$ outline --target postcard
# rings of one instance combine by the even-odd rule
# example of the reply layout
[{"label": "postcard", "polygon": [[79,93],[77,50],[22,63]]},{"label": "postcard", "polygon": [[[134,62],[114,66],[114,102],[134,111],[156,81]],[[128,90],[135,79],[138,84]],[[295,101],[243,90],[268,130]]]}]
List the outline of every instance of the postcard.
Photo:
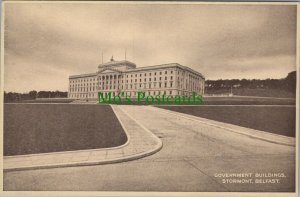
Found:
[{"label": "postcard", "polygon": [[219,196],[296,196],[298,189],[299,84],[299,4],[291,2],[287,3],[165,2],[59,1],[4,1],[2,5],[1,40],[1,115],[2,175],[3,181],[1,195],[93,195],[102,196],[147,195],[170,196],[176,195]]}]

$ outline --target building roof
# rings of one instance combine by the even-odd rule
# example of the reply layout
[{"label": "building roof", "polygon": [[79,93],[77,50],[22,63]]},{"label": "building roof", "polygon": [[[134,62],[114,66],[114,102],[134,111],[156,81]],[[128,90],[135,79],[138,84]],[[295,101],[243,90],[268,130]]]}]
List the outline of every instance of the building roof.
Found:
[{"label": "building roof", "polygon": [[69,79],[74,78],[88,77],[92,77],[97,75],[97,72],[95,73],[81,74],[77,75],[73,75],[69,76]]},{"label": "building roof", "polygon": [[140,68],[130,69],[123,72],[131,72],[147,70],[158,69],[168,68],[177,67],[182,69],[187,70],[195,74],[200,76],[204,79],[205,77],[200,73],[186,66],[183,66],[177,63],[167,63],[169,64],[164,64],[151,66],[139,67]]},{"label": "building roof", "polygon": [[116,61],[112,59],[110,60],[112,61],[98,65],[98,68],[102,68],[112,66],[125,65],[123,64],[130,66],[134,68],[136,68],[136,64],[133,63],[129,61],[125,60],[120,61]]},{"label": "building roof", "polygon": [[[112,59],[113,60],[107,63],[101,64],[97,67],[104,68],[109,68],[109,66],[123,65],[125,64],[130,66],[133,68],[123,71],[119,71],[122,72],[127,73],[131,72],[140,71],[150,70],[157,69],[172,68],[174,67],[181,68],[181,69],[189,71],[205,79],[205,78],[201,73],[194,70],[186,66],[183,66],[177,63],[171,63],[158,65],[141,67],[136,68],[136,65],[133,63],[126,60],[120,61],[115,61]],[[99,73],[97,72],[95,73],[83,74],[77,75],[73,75],[68,78],[72,79],[71,78],[90,77],[96,76]]]}]

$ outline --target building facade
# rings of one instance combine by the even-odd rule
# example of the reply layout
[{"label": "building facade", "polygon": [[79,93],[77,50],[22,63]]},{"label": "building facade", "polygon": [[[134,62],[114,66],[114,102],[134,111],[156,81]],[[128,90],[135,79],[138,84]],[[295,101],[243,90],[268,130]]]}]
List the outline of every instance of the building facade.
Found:
[{"label": "building facade", "polygon": [[94,73],[77,75],[73,75],[69,77],[69,86],[68,97],[74,99],[88,99],[97,98],[98,92],[100,91],[104,93],[111,92],[113,97],[121,93],[121,92],[130,97],[136,97],[139,90],[145,92],[145,96],[168,95],[191,95],[193,91],[200,95],[204,95],[204,89],[205,79],[202,74],[188,67],[176,63],[164,64],[160,65],[143,67],[137,68],[135,64],[126,60],[120,61],[116,61],[112,58],[110,62],[98,65],[98,71]]}]

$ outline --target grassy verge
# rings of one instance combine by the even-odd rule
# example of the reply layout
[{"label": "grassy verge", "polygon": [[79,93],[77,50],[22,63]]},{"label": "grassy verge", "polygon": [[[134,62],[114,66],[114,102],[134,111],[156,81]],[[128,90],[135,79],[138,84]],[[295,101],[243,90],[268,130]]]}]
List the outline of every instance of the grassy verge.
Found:
[{"label": "grassy verge", "polygon": [[54,105],[44,104],[35,105],[17,104],[4,104],[4,155],[17,155],[52,152],[91,149],[113,147],[121,145],[127,141],[127,137],[110,106],[106,105],[80,105],[58,104]]},{"label": "grassy verge", "polygon": [[161,108],[183,113],[214,120],[218,121],[237,125],[245,127],[264,131],[287,136],[295,137],[295,125],[296,111],[295,107],[287,107],[269,106],[265,107],[245,106],[156,106]]},{"label": "grassy verge", "polygon": [[[295,93],[288,91],[278,89],[258,88],[234,88],[233,87],[232,92],[234,95],[247,96],[269,97],[291,98],[295,98]],[[224,87],[224,89],[220,89],[214,90],[207,89],[205,93],[208,94],[228,94],[231,92],[230,88],[225,89]]]},{"label": "grassy verge", "polygon": [[204,101],[203,104],[208,105],[294,105],[296,104],[296,100],[291,98],[289,99],[282,99],[272,98],[246,97],[238,97],[232,96],[234,97],[204,97]]}]

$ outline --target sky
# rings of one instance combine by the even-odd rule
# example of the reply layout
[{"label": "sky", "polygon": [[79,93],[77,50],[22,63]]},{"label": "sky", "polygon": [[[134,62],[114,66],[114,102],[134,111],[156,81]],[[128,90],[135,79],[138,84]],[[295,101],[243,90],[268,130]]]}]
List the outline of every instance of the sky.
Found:
[{"label": "sky", "polygon": [[5,3],[4,40],[4,91],[27,92],[31,90],[54,90],[67,91],[68,87],[68,76],[76,74],[92,73],[97,71],[97,66],[102,62],[108,62],[112,56],[117,60],[124,60],[126,50],[126,59],[135,63],[138,67],[156,65],[175,62],[193,69],[203,74],[206,79],[250,79],[285,78],[289,72],[296,70],[296,6],[290,5],[220,5],[188,4],[144,4],[112,3],[16,3]]}]

